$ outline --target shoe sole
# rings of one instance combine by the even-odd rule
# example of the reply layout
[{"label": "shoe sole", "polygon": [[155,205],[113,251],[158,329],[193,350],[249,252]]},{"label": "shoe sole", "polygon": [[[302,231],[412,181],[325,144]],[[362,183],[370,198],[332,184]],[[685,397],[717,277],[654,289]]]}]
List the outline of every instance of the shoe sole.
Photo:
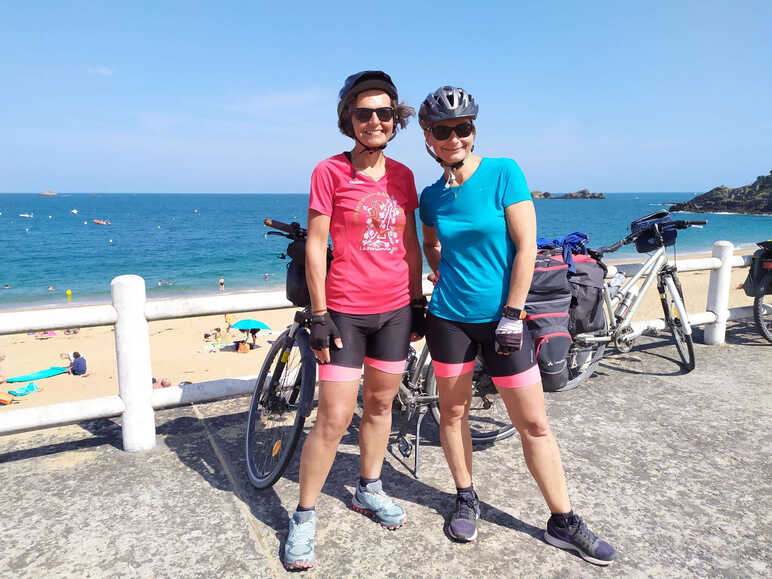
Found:
[{"label": "shoe sole", "polygon": [[405,516],[398,524],[394,525],[390,525],[385,523],[378,519],[377,515],[372,511],[366,508],[359,506],[352,500],[350,507],[355,511],[366,516],[376,522],[383,527],[389,530],[395,530],[401,527],[406,523],[407,517]]},{"label": "shoe sole", "polygon": [[287,571],[302,571],[312,569],[314,565],[313,563],[306,561],[298,561],[294,563],[290,564],[286,563],[287,562],[282,561],[283,565]]},{"label": "shoe sole", "polygon": [[589,555],[577,546],[562,540],[550,534],[549,531],[545,531],[544,538],[547,543],[563,550],[576,552],[580,557],[587,561],[600,566],[606,566],[613,562],[613,560],[603,560],[595,558]]}]

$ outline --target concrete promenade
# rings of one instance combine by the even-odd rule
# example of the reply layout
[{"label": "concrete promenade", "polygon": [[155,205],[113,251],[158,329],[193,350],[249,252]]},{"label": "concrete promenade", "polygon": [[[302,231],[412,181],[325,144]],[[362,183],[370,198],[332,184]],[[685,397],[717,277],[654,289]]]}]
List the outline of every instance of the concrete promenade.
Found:
[{"label": "concrete promenade", "polygon": [[[408,510],[408,525],[392,533],[347,508],[358,475],[357,418],[343,442],[318,506],[317,565],[306,577],[689,577],[697,576],[768,577],[772,574],[772,464],[772,347],[758,337],[751,322],[730,323],[725,346],[696,346],[697,368],[687,376],[680,373],[668,335],[644,337],[630,353],[609,355],[593,379],[575,391],[546,395],[551,424],[561,447],[573,503],[590,526],[618,548],[621,559],[609,568],[598,568],[544,543],[541,538],[548,513],[524,463],[517,436],[475,452],[475,482],[483,504],[477,542],[463,545],[449,541],[442,529],[454,502],[454,488],[439,445],[436,426],[427,418],[419,481],[391,455],[383,470],[384,487]],[[245,471],[243,445],[248,397],[156,412],[158,445],[149,453],[123,453],[117,418],[0,437],[0,577],[273,577],[286,575],[278,557],[287,531],[287,518],[297,501],[298,458],[272,490],[258,492],[250,486]]]}]

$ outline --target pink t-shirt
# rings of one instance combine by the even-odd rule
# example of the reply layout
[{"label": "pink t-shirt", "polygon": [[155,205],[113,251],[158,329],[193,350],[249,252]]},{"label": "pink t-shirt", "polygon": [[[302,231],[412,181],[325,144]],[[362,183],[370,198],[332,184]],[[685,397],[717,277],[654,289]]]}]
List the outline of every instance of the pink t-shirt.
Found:
[{"label": "pink t-shirt", "polygon": [[404,233],[407,213],[413,213],[419,204],[412,172],[399,162],[386,158],[386,174],[377,181],[361,173],[354,174],[353,166],[343,153],[319,162],[312,175],[309,208],[330,217],[330,233],[333,243],[333,260],[326,282],[327,307],[338,312],[354,314],[370,314],[387,312],[405,306],[410,302],[408,265],[405,260]]}]

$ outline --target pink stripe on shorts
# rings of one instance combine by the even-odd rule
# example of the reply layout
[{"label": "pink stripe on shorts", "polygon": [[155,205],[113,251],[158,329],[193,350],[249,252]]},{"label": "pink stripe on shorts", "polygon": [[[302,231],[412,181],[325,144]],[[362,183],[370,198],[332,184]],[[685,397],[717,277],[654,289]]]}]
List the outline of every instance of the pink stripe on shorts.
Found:
[{"label": "pink stripe on shorts", "polygon": [[386,373],[393,374],[401,374],[404,372],[406,365],[406,361],[405,359],[397,361],[388,361],[367,357],[364,358],[364,363]]},{"label": "pink stripe on shorts", "polygon": [[361,377],[362,371],[361,367],[357,368],[348,367],[330,364],[318,364],[318,379],[321,381],[353,381],[357,380]]},{"label": "pink stripe on shorts", "polygon": [[433,365],[436,376],[444,378],[452,377],[456,377],[466,373],[471,372],[474,368],[475,361],[473,360],[468,362],[458,363],[444,363],[433,360]]},{"label": "pink stripe on shorts", "polygon": [[534,384],[540,382],[541,375],[537,364],[528,369],[515,375],[496,377],[492,377],[492,381],[496,386],[504,388],[517,388]]}]

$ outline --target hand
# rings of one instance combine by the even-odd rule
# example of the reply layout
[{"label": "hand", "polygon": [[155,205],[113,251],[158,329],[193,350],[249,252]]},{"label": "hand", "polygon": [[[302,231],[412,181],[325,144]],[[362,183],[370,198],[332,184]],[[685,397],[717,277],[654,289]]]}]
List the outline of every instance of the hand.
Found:
[{"label": "hand", "polygon": [[502,317],[495,331],[495,346],[496,352],[503,355],[507,355],[513,351],[518,351],[521,349],[523,340],[523,320],[516,320],[506,317]]},{"label": "hand", "polygon": [[413,342],[421,339],[425,334],[426,309],[427,303],[426,297],[421,297],[411,301],[411,332],[410,341]]},{"label": "hand", "polygon": [[318,361],[322,363],[326,363],[330,362],[329,348],[330,346],[330,337],[333,337],[333,344],[336,348],[342,349],[343,345],[338,328],[327,312],[323,314],[312,316],[311,327],[311,337],[310,342],[311,348]]},{"label": "hand", "polygon": [[439,279],[439,271],[435,272],[429,273],[427,276],[427,280],[431,282],[435,286]]}]

